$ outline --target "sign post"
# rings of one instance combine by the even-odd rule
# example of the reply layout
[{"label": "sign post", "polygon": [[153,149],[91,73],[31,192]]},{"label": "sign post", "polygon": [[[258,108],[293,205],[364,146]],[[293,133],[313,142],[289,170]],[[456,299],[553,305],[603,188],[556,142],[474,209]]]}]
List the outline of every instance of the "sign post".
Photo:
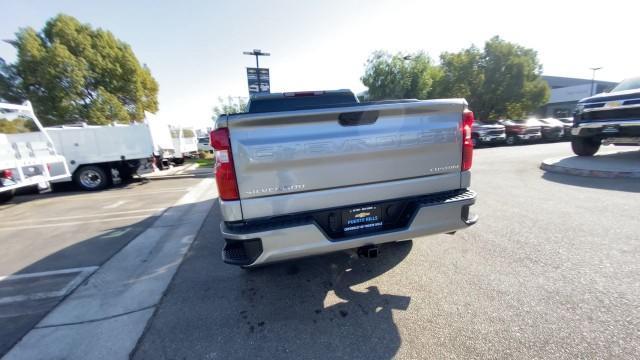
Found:
[{"label": "sign post", "polygon": [[[256,60],[256,68],[247,68],[247,75],[249,86],[249,93],[259,93],[263,92],[270,93],[269,69],[265,68],[261,69],[259,65],[259,56],[270,56],[271,53],[263,52],[259,49],[255,49],[252,51],[246,51],[242,54],[248,55],[255,56]],[[257,88],[252,88],[252,80],[250,75],[255,76],[255,80],[257,84]]]},{"label": "sign post", "polygon": [[246,67],[247,74],[247,78],[249,91],[250,94],[259,93],[270,93],[270,76],[268,68],[258,68]]}]

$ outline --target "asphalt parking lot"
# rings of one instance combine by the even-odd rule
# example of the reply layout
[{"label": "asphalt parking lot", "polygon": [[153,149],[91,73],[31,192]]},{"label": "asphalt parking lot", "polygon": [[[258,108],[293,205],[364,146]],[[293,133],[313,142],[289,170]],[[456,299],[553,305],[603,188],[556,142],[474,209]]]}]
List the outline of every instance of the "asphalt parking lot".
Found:
[{"label": "asphalt parking lot", "polygon": [[4,277],[0,285],[0,354],[4,353],[81,282],[143,231],[162,213],[202,179],[186,176],[153,181],[137,181],[105,191],[93,193],[82,192],[65,185],[63,190],[47,194],[18,196],[10,203],[0,206],[0,276]]},{"label": "asphalt parking lot", "polygon": [[218,230],[219,213],[214,206],[133,354],[134,359],[334,358],[338,359],[499,358],[640,358],[640,241],[638,235],[638,215],[640,211],[640,183],[633,179],[597,179],[545,173],[537,167],[542,159],[570,154],[568,143],[480,149],[475,153],[472,186],[480,195],[474,209],[480,216],[480,223],[465,231],[384,246],[378,259],[359,259],[348,253],[338,253],[246,271],[220,262],[222,243]]},{"label": "asphalt parking lot", "polygon": [[[480,222],[466,231],[383,246],[377,259],[363,259],[348,251],[269,266],[248,271],[222,263],[219,256],[223,245],[218,226],[220,215],[216,206],[210,209],[193,241],[178,249],[188,251],[183,260],[150,266],[151,273],[134,273],[109,289],[104,301],[97,299],[101,313],[112,311],[116,315],[96,315],[87,310],[89,326],[110,318],[122,338],[107,338],[100,331],[85,336],[106,344],[105,350],[122,348],[135,359],[333,358],[351,359],[488,358],[640,358],[640,243],[637,235],[640,206],[640,183],[635,179],[601,179],[546,173],[538,168],[542,159],[570,154],[568,143],[477,149],[471,187],[480,194],[474,209],[480,216]],[[66,191],[43,195],[20,196],[11,204],[0,206],[0,275],[18,276],[0,283],[0,355],[6,351],[47,315],[85,311],[77,307],[91,294],[99,296],[105,277],[96,276],[150,229],[169,225],[157,222],[182,198],[211,178],[210,171],[196,175],[133,183],[100,193]],[[167,270],[168,263],[178,272],[169,274],[152,307],[144,302],[149,292],[127,291],[132,310],[112,309],[108,297],[121,294],[120,284],[133,287]],[[8,357],[12,359],[55,357],[55,342],[64,343],[67,331],[42,346],[44,353],[23,351]],[[39,334],[21,342],[27,350],[45,341],[56,327],[40,323]],[[136,323],[140,331],[134,334],[119,320]],[[91,342],[73,355],[90,351]],[[603,152],[616,152],[618,148],[605,148]],[[101,357],[113,358],[117,351]]]}]

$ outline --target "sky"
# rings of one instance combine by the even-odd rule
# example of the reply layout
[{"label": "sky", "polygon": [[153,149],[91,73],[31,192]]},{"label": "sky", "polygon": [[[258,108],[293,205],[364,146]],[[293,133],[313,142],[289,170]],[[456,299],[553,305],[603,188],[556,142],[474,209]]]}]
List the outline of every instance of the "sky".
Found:
[{"label": "sky", "polygon": [[[473,44],[481,46],[494,35],[536,50],[545,75],[591,78],[591,67],[604,67],[596,73],[599,80],[618,81],[639,74],[640,48],[636,45],[637,25],[640,1],[480,1],[338,0],[292,1],[286,0],[182,1],[148,0],[122,1],[60,0],[56,1],[0,0],[0,39],[12,39],[19,28],[30,26],[40,31],[48,19],[59,13],[66,13],[94,26],[109,30],[131,46],[140,61],[148,65],[160,86],[158,117],[173,123],[201,127],[211,126],[212,109],[220,97],[248,95],[245,67],[255,66],[255,58],[241,54],[254,48],[270,52],[271,57],[261,57],[261,67],[271,68],[271,92],[349,88],[357,92],[365,90],[360,80],[368,57],[375,50],[406,53],[423,50],[436,59],[444,51],[457,51]],[[12,63],[15,59],[15,51],[11,45],[0,41],[0,57]]]}]

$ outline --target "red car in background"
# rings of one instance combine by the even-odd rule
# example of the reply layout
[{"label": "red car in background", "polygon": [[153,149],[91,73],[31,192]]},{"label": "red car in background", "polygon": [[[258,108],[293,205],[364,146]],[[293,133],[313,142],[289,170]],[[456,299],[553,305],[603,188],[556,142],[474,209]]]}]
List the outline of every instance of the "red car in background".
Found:
[{"label": "red car in background", "polygon": [[506,138],[506,145],[514,145],[523,142],[529,142],[539,140],[542,138],[542,125],[535,119],[525,119],[521,120],[499,120],[498,123],[505,126]]}]

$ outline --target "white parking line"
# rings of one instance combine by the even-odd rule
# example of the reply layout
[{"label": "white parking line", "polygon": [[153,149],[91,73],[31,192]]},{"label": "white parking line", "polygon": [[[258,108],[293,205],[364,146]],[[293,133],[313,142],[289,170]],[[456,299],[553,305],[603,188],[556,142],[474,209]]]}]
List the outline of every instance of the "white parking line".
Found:
[{"label": "white parking line", "polygon": [[130,227],[128,227],[123,229],[114,231],[106,235],[99,237],[102,238],[113,238],[121,236],[128,232],[133,228]]},{"label": "white parking line", "polygon": [[[113,191],[107,191],[97,194],[86,194],[64,195],[64,201],[75,200],[83,200],[94,199],[98,200],[115,199],[120,199],[123,197],[144,196],[167,193],[174,193],[187,192],[191,190],[191,188],[178,188],[174,189],[166,189],[155,191],[133,192],[122,193],[115,195],[115,190],[113,195],[109,194]],[[48,201],[59,200],[58,196],[51,196],[49,197],[45,197],[40,199],[40,201]],[[128,190],[126,189],[117,189],[120,190]]]},{"label": "white parking line", "polygon": [[111,209],[116,208],[128,202],[127,200],[121,200],[112,204],[104,206],[103,209]]},{"label": "white parking line", "polygon": [[32,229],[50,227],[70,226],[75,225],[90,223],[96,223],[112,221],[130,220],[131,219],[146,218],[156,214],[147,214],[145,215],[140,215],[124,217],[89,220],[73,222],[59,223],[46,224],[32,225],[16,226],[10,227],[1,227],[0,231],[5,231],[27,229]]},{"label": "white parking line", "polygon": [[37,225],[43,222],[50,222],[62,220],[81,219],[83,218],[100,217],[118,215],[130,214],[150,212],[159,213],[167,209],[165,208],[148,208],[150,209],[131,210],[127,211],[113,212],[81,215],[61,217],[48,217],[43,219],[33,220],[10,220],[5,223],[0,223],[0,227],[4,225],[11,225],[23,223],[32,224]]},{"label": "white parking line", "polygon": [[0,282],[19,279],[51,276],[72,273],[77,273],[79,274],[63,288],[59,290],[55,291],[44,292],[27,295],[17,295],[0,298],[0,304],[5,304],[26,301],[43,299],[64,296],[77,287],[81,282],[98,269],[98,266],[89,266],[91,267],[74,268],[26,274],[0,276]]},{"label": "white parking line", "polygon": [[72,268],[57,270],[47,271],[43,272],[22,274],[10,275],[4,275],[0,276],[0,281],[7,280],[11,280],[27,278],[44,276],[65,274],[69,273],[80,272],[90,270],[94,270],[98,267],[94,266],[88,267]]}]

